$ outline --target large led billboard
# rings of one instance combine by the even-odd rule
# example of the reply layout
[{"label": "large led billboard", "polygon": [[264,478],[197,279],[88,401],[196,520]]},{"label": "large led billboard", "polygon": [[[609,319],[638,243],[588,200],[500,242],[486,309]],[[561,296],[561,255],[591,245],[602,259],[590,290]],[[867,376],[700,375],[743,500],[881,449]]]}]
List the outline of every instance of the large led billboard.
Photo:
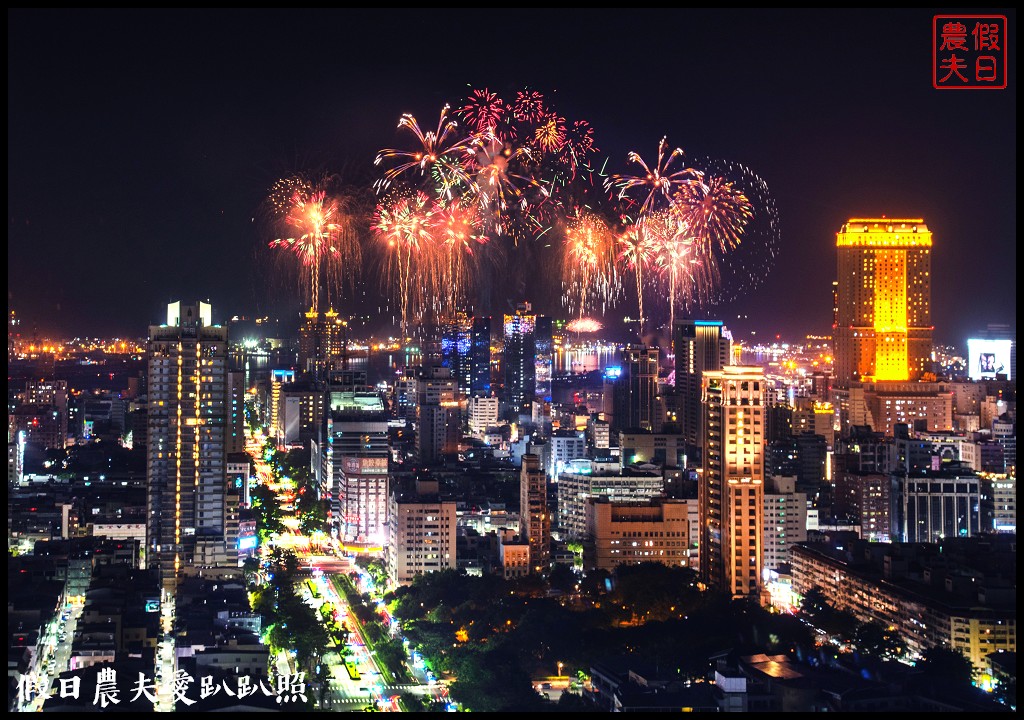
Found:
[{"label": "large led billboard", "polygon": [[995,379],[997,375],[1005,375],[1007,380],[1011,380],[1011,349],[1014,341],[1007,339],[1001,339],[997,340],[972,338],[967,340],[968,348],[969,376],[972,380]]}]

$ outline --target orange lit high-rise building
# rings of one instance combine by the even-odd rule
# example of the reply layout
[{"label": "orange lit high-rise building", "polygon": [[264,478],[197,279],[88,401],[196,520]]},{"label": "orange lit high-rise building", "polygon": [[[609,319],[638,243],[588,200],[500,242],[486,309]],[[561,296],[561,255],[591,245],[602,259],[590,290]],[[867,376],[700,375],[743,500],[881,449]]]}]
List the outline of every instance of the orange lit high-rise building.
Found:
[{"label": "orange lit high-rise building", "polygon": [[698,483],[700,576],[704,582],[735,597],[759,597],[764,556],[763,540],[764,508],[765,375],[762,367],[726,366],[719,371],[704,371],[702,381],[705,426],[703,474]]},{"label": "orange lit high-rise building", "polygon": [[849,219],[837,234],[837,283],[835,287],[835,309],[834,346],[836,385],[842,389],[857,381],[917,381],[928,370],[932,349],[932,329],[930,313],[930,274],[932,235],[922,219],[883,219]]}]

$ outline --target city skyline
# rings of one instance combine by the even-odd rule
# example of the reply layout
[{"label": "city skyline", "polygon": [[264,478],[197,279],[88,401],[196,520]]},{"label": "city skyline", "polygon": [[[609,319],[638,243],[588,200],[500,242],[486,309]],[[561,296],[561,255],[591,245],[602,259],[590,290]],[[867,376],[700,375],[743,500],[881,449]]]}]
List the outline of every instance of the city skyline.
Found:
[{"label": "city skyline", "polygon": [[[935,341],[959,344],[993,322],[1015,327],[1015,303],[999,300],[1014,283],[1015,88],[985,93],[944,93],[930,87],[930,11],[722,13],[699,11],[574,14],[558,11],[533,13],[523,22],[496,12],[475,15],[482,28],[494,24],[508,42],[483,55],[467,37],[462,56],[425,80],[411,69],[418,49],[434,69],[444,45],[403,46],[399,40],[374,51],[373,34],[389,37],[401,30],[380,12],[264,12],[243,18],[225,12],[11,11],[10,59],[8,306],[18,312],[26,332],[139,336],[175,297],[210,299],[222,315],[270,315],[285,319],[301,310],[294,288],[265,271],[256,215],[274,181],[295,173],[336,173],[370,183],[382,173],[372,162],[378,152],[401,141],[395,127],[402,113],[414,113],[428,127],[444,103],[455,104],[473,87],[510,94],[525,87],[543,92],[565,116],[590,121],[598,148],[594,163],[622,173],[630,150],[648,156],[662,136],[691,158],[708,157],[741,164],[765,180],[778,209],[781,230],[773,264],[757,274],[758,286],[734,302],[705,309],[697,315],[723,321],[742,340],[776,331],[792,337],[831,331],[831,284],[836,272],[835,232],[851,217],[922,217],[934,234],[932,321]],[[350,29],[337,55],[304,30],[305,62],[294,63],[272,40],[300,36],[287,28],[319,16],[344,21]],[[379,267],[362,272],[362,296],[343,312],[379,314]],[[605,318],[608,335],[627,337],[621,317],[636,315],[636,299],[626,291]],[[639,44],[646,27],[677,20],[679,42],[652,47]],[[554,303],[549,297],[507,298],[534,302],[539,312],[572,317],[570,309]],[[576,73],[568,59],[588,63],[589,73]],[[412,11],[400,17],[415,26],[425,17]]]}]

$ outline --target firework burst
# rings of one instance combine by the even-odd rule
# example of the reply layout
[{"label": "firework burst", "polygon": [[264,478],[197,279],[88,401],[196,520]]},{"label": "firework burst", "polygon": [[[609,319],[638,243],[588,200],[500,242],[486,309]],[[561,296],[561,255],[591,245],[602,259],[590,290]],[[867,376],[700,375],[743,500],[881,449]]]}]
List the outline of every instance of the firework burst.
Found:
[{"label": "firework burst", "polygon": [[428,177],[438,184],[438,194],[451,200],[454,187],[469,185],[470,181],[467,172],[467,163],[473,156],[478,139],[475,134],[460,136],[457,122],[447,117],[451,106],[446,105],[441,111],[437,130],[424,132],[412,114],[403,115],[399,123],[399,128],[405,128],[412,132],[420,144],[415,150],[384,149],[380,151],[373,164],[378,165],[385,160],[396,160],[397,164],[388,169],[377,183],[378,194],[388,188],[396,179],[405,174],[414,174],[418,171],[422,179]]},{"label": "firework burst", "polygon": [[473,90],[466,102],[457,112],[471,130],[477,133],[495,132],[502,123],[508,107],[498,95],[485,88]]},{"label": "firework burst", "polygon": [[565,329],[570,332],[581,333],[591,333],[600,331],[604,326],[600,321],[586,317],[582,317],[573,320],[566,324]]},{"label": "firework burst", "polygon": [[434,232],[435,227],[433,207],[429,197],[421,191],[409,194],[402,194],[386,199],[378,204],[372,223],[371,229],[375,236],[384,244],[387,258],[386,280],[397,289],[402,318],[401,327],[404,336],[408,332],[410,316],[417,317],[421,314],[423,301],[434,284],[429,276],[432,268],[437,266],[430,259],[436,251]]},{"label": "firework burst", "polygon": [[522,168],[531,158],[530,150],[525,147],[514,148],[510,143],[504,142],[492,133],[476,143],[469,185],[470,194],[474,194],[480,209],[480,218],[488,218],[488,227],[497,235],[507,234],[508,230],[507,216],[510,210],[517,209],[525,214],[529,204],[523,189],[537,186],[536,181]]},{"label": "firework burst", "polygon": [[432,294],[436,301],[435,310],[440,314],[452,315],[463,308],[468,293],[473,284],[474,273],[479,261],[477,250],[486,243],[486,236],[480,232],[478,225],[478,208],[472,205],[465,207],[453,204],[436,210],[432,213],[437,252],[433,253],[435,269],[427,275],[436,282]]},{"label": "firework burst", "polygon": [[570,167],[571,179],[575,179],[578,168],[588,164],[588,157],[599,150],[594,143],[593,129],[587,121],[573,121],[572,127],[567,130],[561,158],[563,163]]},{"label": "firework burst", "polygon": [[605,304],[613,300],[618,288],[618,278],[615,266],[616,237],[606,223],[593,213],[583,212],[569,220],[565,233],[563,257],[563,286],[566,290],[564,297],[570,305],[578,299],[576,310],[579,317],[583,316],[589,299],[600,300]]},{"label": "firework burst", "polygon": [[[283,249],[298,258],[300,265],[309,270],[307,287],[310,306],[313,311],[319,311],[322,274],[327,281],[328,297],[330,302],[330,289],[335,286],[342,272],[349,271],[358,263],[361,255],[352,217],[347,210],[348,203],[343,198],[329,198],[324,190],[313,191],[308,197],[303,195],[301,189],[292,194],[291,204],[284,221],[287,226],[297,231],[293,235],[273,240],[267,245],[273,249]],[[280,202],[271,198],[270,202]]]},{"label": "firework burst", "polygon": [[536,91],[523,90],[517,93],[516,97],[512,104],[512,114],[515,121],[535,123],[540,122],[546,112],[543,95]]},{"label": "firework burst", "polygon": [[558,116],[555,112],[542,117],[541,121],[534,132],[533,139],[536,146],[541,152],[552,153],[557,153],[563,149],[566,138],[566,131],[565,118]]},{"label": "firework burst", "polygon": [[628,162],[639,165],[643,172],[634,175],[622,174],[611,174],[604,183],[609,192],[618,189],[617,198],[632,201],[629,194],[637,190],[643,197],[636,214],[636,224],[643,224],[649,214],[655,211],[660,201],[667,205],[671,203],[672,196],[679,188],[699,180],[701,175],[699,171],[689,167],[672,169],[676,159],[684,156],[682,148],[675,148],[666,156],[667,138],[662,138],[658,147],[657,162],[650,167],[637,152],[628,153]]},{"label": "firework burst", "polygon": [[644,315],[643,302],[644,272],[651,264],[657,253],[657,243],[650,230],[646,225],[632,224],[618,239],[618,260],[624,268],[631,270],[635,274],[639,314],[639,336],[643,338]]},{"label": "firework burst", "polygon": [[683,184],[673,197],[672,213],[687,230],[694,243],[694,255],[695,299],[710,298],[721,281],[719,266],[720,258],[740,245],[743,231],[753,214],[752,205],[745,195],[722,177],[705,175],[701,181]]},{"label": "firework burst", "polygon": [[[685,299],[693,290],[693,282],[694,242],[685,236],[686,226],[674,222],[658,247],[655,260],[656,265],[669,288],[669,306],[670,312],[669,323],[670,333],[673,326],[677,295]],[[672,216],[668,214],[670,221]]]}]

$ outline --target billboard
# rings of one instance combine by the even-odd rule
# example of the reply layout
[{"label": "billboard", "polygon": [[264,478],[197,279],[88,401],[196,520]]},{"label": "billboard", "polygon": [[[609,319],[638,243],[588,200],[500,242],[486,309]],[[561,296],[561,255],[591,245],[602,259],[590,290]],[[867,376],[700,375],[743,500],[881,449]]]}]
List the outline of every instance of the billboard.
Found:
[{"label": "billboard", "polygon": [[1007,339],[985,339],[973,338],[967,340],[968,348],[968,362],[969,376],[972,380],[995,379],[997,375],[1005,375],[1007,380],[1011,380],[1011,351],[1014,341]]},{"label": "billboard", "polygon": [[343,456],[342,461],[342,466],[343,472],[347,475],[385,475],[388,471],[388,461],[387,457],[369,457],[371,458]]}]

